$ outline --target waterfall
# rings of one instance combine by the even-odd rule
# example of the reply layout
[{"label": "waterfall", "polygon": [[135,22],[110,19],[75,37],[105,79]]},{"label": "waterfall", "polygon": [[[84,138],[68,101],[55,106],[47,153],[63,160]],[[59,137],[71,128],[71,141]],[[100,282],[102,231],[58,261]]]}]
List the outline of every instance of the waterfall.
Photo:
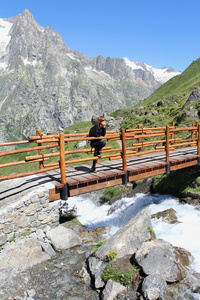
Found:
[{"label": "waterfall", "polygon": [[100,205],[99,201],[99,197],[95,197],[93,193],[68,198],[69,209],[75,206],[77,209],[78,220],[88,229],[94,229],[100,226],[108,226],[109,230],[108,229],[107,237],[112,235],[128,221],[143,210],[147,208],[150,210],[151,214],[171,208],[175,209],[178,222],[174,224],[170,224],[162,219],[152,219],[152,225],[157,237],[158,238],[163,239],[169,242],[174,246],[181,247],[189,251],[193,255],[194,260],[191,266],[194,271],[200,272],[200,251],[199,253],[200,245],[199,233],[200,225],[200,206],[195,206],[187,204],[181,204],[178,199],[170,195],[146,194],[138,194],[132,198],[124,198],[115,202],[113,205],[105,204]]}]

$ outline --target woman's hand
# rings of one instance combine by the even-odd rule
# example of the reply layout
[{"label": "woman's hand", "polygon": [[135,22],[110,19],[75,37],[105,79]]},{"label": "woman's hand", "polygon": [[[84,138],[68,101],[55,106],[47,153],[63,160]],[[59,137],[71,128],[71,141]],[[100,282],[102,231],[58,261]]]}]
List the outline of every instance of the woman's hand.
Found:
[{"label": "woman's hand", "polygon": [[103,119],[101,123],[103,128],[107,127],[106,126],[106,121],[104,120]]}]

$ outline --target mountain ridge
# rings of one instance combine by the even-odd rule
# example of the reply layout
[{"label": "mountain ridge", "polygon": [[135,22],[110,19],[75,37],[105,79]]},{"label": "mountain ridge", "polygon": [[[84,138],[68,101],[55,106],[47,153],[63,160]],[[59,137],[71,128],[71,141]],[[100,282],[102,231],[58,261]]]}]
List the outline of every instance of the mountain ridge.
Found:
[{"label": "mountain ridge", "polygon": [[78,51],[74,51],[67,46],[58,32],[52,30],[49,26],[43,27],[36,22],[30,11],[26,9],[21,14],[14,17],[0,20],[0,34],[2,38],[0,47],[0,140],[20,139],[36,133],[38,127],[44,132],[54,132],[60,130],[77,122],[89,120],[93,114],[108,114],[118,109],[132,106],[147,97],[162,84],[154,78],[153,72],[142,68],[134,69],[127,65],[123,59],[99,56],[91,58]]}]

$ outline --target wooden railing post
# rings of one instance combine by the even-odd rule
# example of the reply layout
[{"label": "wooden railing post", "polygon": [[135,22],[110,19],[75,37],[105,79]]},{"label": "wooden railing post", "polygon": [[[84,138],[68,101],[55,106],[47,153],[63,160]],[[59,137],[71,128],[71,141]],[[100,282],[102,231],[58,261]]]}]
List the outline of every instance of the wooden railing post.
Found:
[{"label": "wooden railing post", "polygon": [[[171,135],[171,140],[174,140],[174,132],[172,132]],[[175,127],[175,122],[174,123],[173,121],[172,126]],[[171,141],[170,145],[171,143],[171,146],[174,142],[175,141]]]},{"label": "wooden railing post", "polygon": [[[138,143],[142,143],[142,138],[140,138],[142,137],[138,138]],[[141,129],[142,128],[141,124],[138,124],[138,129]],[[141,148],[142,147],[138,148],[138,152],[141,152]],[[141,133],[138,134],[141,135]]]},{"label": "wooden railing post", "polygon": [[123,167],[123,171],[127,172],[123,175],[123,184],[126,185],[127,185],[128,181],[127,163],[126,158],[126,142],[125,133],[125,129],[122,128],[121,131],[122,148],[122,157]]},{"label": "wooden railing post", "polygon": [[[196,123],[197,127],[197,155],[200,155],[200,124],[198,122]],[[199,156],[197,160],[198,162],[198,167],[200,164],[200,156]]]},{"label": "wooden railing post", "polygon": [[65,162],[65,149],[64,134],[62,131],[59,135],[60,154],[60,166],[61,178],[61,182],[64,186],[60,189],[60,196],[62,200],[67,200],[68,198],[68,191],[66,179]]},{"label": "wooden railing post", "polygon": [[[39,164],[39,169],[43,169],[44,167],[44,161],[40,161]],[[36,130],[36,135],[41,137],[41,130],[39,129]],[[42,155],[42,151],[40,148],[38,151],[39,156],[40,155]],[[38,146],[42,146],[42,143],[38,143]]]},{"label": "wooden railing post", "polygon": [[167,124],[166,129],[166,145],[165,149],[166,153],[166,173],[169,174],[170,174],[170,170],[169,155],[169,127]]}]

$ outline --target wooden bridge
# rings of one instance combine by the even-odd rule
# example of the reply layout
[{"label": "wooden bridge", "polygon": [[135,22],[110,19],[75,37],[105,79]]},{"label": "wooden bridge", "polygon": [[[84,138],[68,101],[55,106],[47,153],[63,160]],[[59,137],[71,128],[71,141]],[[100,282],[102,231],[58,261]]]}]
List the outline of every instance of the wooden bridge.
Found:
[{"label": "wooden bridge", "polygon": [[[36,136],[30,136],[27,141],[21,141],[5,143],[1,143],[0,146],[6,147],[32,143],[36,146],[0,152],[0,157],[11,156],[14,160],[15,154],[24,153],[24,160],[15,160],[0,165],[1,170],[5,170],[10,167],[33,163],[39,163],[37,169],[27,172],[21,172],[13,174],[8,174],[0,176],[0,181],[36,174],[44,173],[42,175],[54,183],[55,188],[49,190],[49,201],[60,199],[66,200],[70,196],[77,195],[120,184],[126,184],[133,181],[165,173],[169,174],[171,171],[196,165],[200,165],[200,125],[197,123],[190,127],[178,128],[173,124],[172,126],[148,128],[142,128],[139,124],[137,129],[122,129],[120,133],[110,131],[101,139],[106,139],[111,145],[115,140],[115,145],[107,146],[103,149],[101,158],[94,156],[94,150],[87,148],[87,143],[92,139],[100,139],[88,137],[88,133],[82,133],[66,134],[62,133],[53,135],[42,135],[39,129]],[[73,148],[79,141],[86,141],[86,146],[75,150],[70,148],[69,144],[73,143]],[[90,172],[92,160],[97,160],[97,173]],[[71,155],[83,155],[86,157],[71,159],[65,159]],[[121,144],[120,148],[116,148],[116,141]],[[57,162],[50,162],[50,160],[57,158]],[[37,151],[37,154],[29,155],[33,151]],[[58,152],[55,151],[59,148]]]}]

